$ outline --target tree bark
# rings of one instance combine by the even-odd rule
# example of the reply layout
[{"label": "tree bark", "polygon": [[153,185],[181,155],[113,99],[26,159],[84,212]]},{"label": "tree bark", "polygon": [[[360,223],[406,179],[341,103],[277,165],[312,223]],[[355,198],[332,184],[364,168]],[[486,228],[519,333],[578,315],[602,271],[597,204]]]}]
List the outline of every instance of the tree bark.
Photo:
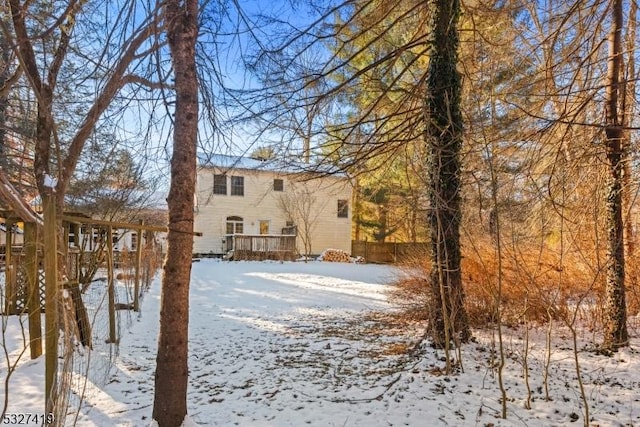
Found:
[{"label": "tree bark", "polygon": [[[635,59],[634,55],[628,55],[625,73],[621,71],[624,75],[622,90],[622,100],[621,104],[623,119],[624,136],[623,141],[623,209],[626,214],[624,217],[625,227],[626,257],[634,257],[636,232],[634,229],[634,224],[632,211],[633,201],[631,195],[631,187],[633,182],[632,175],[632,154],[631,131],[629,127],[635,111],[636,75]],[[638,10],[638,6],[637,2],[633,1],[630,6],[626,38],[625,52],[635,52],[637,22],[636,17]]]},{"label": "tree bark", "polygon": [[161,427],[175,427],[182,423],[187,413],[188,349],[189,295],[193,242],[193,214],[196,168],[196,153],[198,114],[198,90],[195,57],[195,45],[198,33],[198,0],[169,0],[164,7],[164,16],[174,73],[176,93],[173,152],[171,163],[171,182],[168,200],[169,217],[168,248],[162,283],[161,318],[156,370],[153,417]]},{"label": "tree bark", "polygon": [[433,0],[430,4],[433,18],[432,31],[432,50],[429,66],[426,101],[426,127],[425,138],[429,151],[429,192],[431,208],[429,217],[432,271],[431,275],[432,293],[430,328],[434,345],[444,347],[448,340],[466,342],[471,336],[464,304],[464,292],[462,288],[460,238],[461,206],[460,152],[462,146],[463,122],[460,108],[461,80],[457,67],[458,57],[458,31],[457,26],[460,13],[460,0]]},{"label": "tree bark", "polygon": [[612,25],[608,43],[609,49],[605,98],[605,127],[608,168],[608,191],[606,207],[607,212],[608,258],[605,311],[604,316],[605,327],[603,345],[604,349],[613,350],[629,344],[629,338],[626,324],[627,320],[625,294],[625,282],[624,227],[622,211],[623,207],[623,139],[624,135],[623,120],[618,107],[621,88],[620,75],[623,60],[622,45],[623,0],[614,0],[611,7],[612,19]]},{"label": "tree bark", "polygon": [[[7,156],[10,152],[7,148],[6,133],[6,125],[7,119],[6,115],[8,108],[9,101],[8,96],[8,91],[3,90],[0,94],[0,168],[7,169],[9,164]],[[4,89],[9,81],[11,76],[10,69],[10,46],[4,35],[0,33],[0,89]]]}]

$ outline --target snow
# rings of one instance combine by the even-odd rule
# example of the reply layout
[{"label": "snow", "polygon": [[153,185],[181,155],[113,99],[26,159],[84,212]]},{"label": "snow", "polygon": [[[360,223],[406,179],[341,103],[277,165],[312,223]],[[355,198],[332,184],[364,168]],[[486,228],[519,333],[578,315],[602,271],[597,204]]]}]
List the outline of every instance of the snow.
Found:
[{"label": "snow", "polygon": [[44,174],[44,179],[43,186],[49,188],[55,189],[57,185],[57,178],[54,177],[48,174]]},{"label": "snow", "polygon": [[323,165],[302,163],[292,159],[285,159],[279,158],[268,160],[260,160],[249,157],[204,153],[200,152],[198,155],[198,163],[200,167],[215,167],[223,169],[235,169],[258,170],[288,173],[319,172],[329,174],[340,177],[345,177],[344,173],[338,170],[334,167]]},{"label": "snow", "polygon": [[[523,329],[506,329],[504,381],[508,399],[508,419],[500,419],[501,399],[492,347],[496,335],[491,330],[474,330],[475,341],[462,347],[463,372],[444,376],[444,353],[420,343],[424,325],[416,324],[401,328],[380,322],[394,308],[386,296],[398,271],[389,266],[311,262],[230,262],[203,260],[193,264],[190,306],[189,413],[183,426],[205,426],[517,426],[584,425],[582,405],[573,354],[571,333],[560,325],[554,325],[549,368],[549,401],[545,399],[543,375],[546,353],[546,326],[530,330],[527,362],[532,393],[531,409],[525,409],[524,350]],[[74,381],[85,386],[84,401],[73,400],[67,424],[71,425],[76,416],[78,426],[151,426],[155,359],[159,326],[160,282],[157,278],[142,302],[142,310],[122,336],[116,354],[105,356],[94,350],[90,364],[104,356],[114,363],[105,376],[75,374],[88,381]],[[580,371],[589,405],[592,426],[640,426],[640,366],[637,335],[639,319],[631,320],[632,345],[609,357],[591,352],[598,337],[585,328],[578,331]],[[9,381],[9,412],[43,412],[44,357],[30,362],[26,351]],[[19,317],[4,317],[4,346],[14,361],[25,347]],[[0,363],[0,381],[6,377],[6,360]],[[415,347],[415,353],[399,351]]]}]

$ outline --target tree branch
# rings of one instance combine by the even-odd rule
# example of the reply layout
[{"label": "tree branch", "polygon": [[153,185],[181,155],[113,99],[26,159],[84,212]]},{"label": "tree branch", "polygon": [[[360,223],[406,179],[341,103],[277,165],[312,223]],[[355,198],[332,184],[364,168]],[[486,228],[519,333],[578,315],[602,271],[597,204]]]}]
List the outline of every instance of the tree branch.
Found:
[{"label": "tree branch", "polygon": [[75,169],[85,142],[90,135],[101,115],[108,107],[112,99],[125,83],[125,74],[129,66],[134,59],[138,48],[150,37],[157,32],[158,24],[158,19],[156,15],[153,20],[140,30],[128,43],[123,46],[123,52],[101,92],[88,112],[71,142],[68,150],[68,154],[62,163],[61,175],[56,189],[59,194],[64,192],[68,185]]},{"label": "tree branch", "polygon": [[24,221],[38,224],[39,226],[43,226],[43,220],[41,216],[35,212],[33,210],[29,204],[25,202],[20,194],[9,180],[4,170],[0,169],[0,199],[10,207]]},{"label": "tree branch", "polygon": [[22,68],[18,67],[14,72],[12,76],[7,79],[2,87],[0,87],[0,97],[2,97],[7,96],[13,87],[16,82],[18,81],[21,76],[23,72]]},{"label": "tree branch", "polygon": [[163,82],[156,82],[140,76],[134,75],[127,75],[122,78],[123,85],[130,84],[136,84],[147,87],[152,90],[162,89],[173,90],[174,86],[170,84]]},{"label": "tree branch", "polygon": [[[16,38],[14,48],[19,62],[32,86],[37,97],[40,98],[43,83],[40,76],[34,51],[28,34],[26,28],[24,17],[26,13],[26,8],[21,8],[19,0],[10,0],[10,5],[15,34]],[[2,27],[5,33],[9,33],[3,23]]]}]

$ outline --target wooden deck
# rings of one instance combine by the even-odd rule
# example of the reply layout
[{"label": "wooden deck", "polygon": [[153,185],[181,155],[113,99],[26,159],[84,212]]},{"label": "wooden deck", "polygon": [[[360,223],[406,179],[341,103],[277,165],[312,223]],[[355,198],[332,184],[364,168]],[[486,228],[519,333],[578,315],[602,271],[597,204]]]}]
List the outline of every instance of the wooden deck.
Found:
[{"label": "wooden deck", "polygon": [[296,258],[296,235],[255,235],[237,234],[233,236],[233,260],[292,260]]}]

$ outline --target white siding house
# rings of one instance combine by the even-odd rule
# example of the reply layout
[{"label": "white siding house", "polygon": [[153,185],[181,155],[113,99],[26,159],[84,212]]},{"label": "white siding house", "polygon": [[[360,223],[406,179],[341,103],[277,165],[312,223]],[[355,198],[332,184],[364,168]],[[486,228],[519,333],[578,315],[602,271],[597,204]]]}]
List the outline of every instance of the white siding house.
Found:
[{"label": "white siding house", "polygon": [[218,155],[212,156],[199,155],[199,167],[197,176],[194,229],[203,235],[195,238],[193,253],[203,255],[223,255],[234,248],[234,235],[271,235],[296,234],[296,249],[299,254],[319,254],[327,248],[340,249],[351,253],[351,203],[352,191],[349,179],[342,174],[322,176],[318,175],[309,180],[310,175],[291,165],[280,166],[271,161],[262,161],[248,158]]},{"label": "white siding house", "polygon": [[[75,233],[79,228],[73,227],[69,233],[69,244],[71,247],[76,246],[86,251],[93,251],[101,246],[101,242],[106,241],[107,232],[105,227],[91,227],[83,224],[80,228],[80,233],[76,238]],[[138,232],[134,230],[115,228],[112,231],[113,250],[117,252],[127,251],[132,252],[136,250],[139,242]],[[144,236],[143,243],[144,245]]]}]

